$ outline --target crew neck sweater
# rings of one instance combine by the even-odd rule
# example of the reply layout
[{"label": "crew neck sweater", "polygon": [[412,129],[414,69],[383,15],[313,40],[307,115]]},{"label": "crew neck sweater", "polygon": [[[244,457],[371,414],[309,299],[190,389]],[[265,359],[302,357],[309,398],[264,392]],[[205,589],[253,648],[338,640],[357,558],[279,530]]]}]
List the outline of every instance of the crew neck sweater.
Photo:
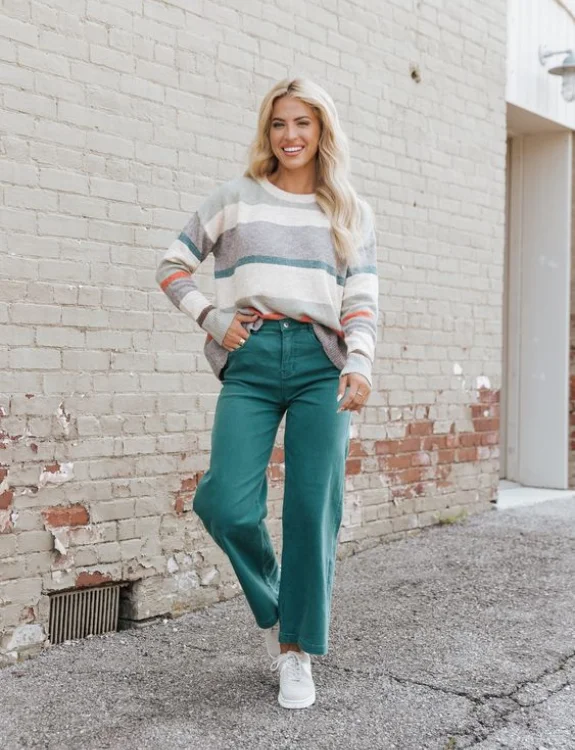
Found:
[{"label": "crew neck sweater", "polygon": [[[290,318],[311,324],[328,357],[342,374],[361,373],[371,385],[377,332],[378,290],[375,232],[372,211],[364,200],[360,200],[362,215],[362,239],[352,266],[336,257],[328,218],[319,205],[315,193],[297,194],[280,189],[265,177],[259,179],[243,176],[221,184],[202,202],[164,254],[157,269],[157,282],[175,306],[195,320],[207,334],[204,352],[215,375],[220,379],[229,353],[221,344],[236,312],[257,314],[258,320],[245,326],[251,331],[259,329],[265,319]],[[211,303],[198,288],[193,274],[210,254],[214,255],[215,301]]]}]

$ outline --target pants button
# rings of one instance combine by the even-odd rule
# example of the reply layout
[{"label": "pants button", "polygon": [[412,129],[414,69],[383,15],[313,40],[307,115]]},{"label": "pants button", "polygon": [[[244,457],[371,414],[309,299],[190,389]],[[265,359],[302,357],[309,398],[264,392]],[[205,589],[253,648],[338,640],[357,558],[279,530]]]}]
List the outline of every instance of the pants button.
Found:
[{"label": "pants button", "polygon": [[284,328],[289,328],[289,322],[284,322],[284,325],[283,323]]}]

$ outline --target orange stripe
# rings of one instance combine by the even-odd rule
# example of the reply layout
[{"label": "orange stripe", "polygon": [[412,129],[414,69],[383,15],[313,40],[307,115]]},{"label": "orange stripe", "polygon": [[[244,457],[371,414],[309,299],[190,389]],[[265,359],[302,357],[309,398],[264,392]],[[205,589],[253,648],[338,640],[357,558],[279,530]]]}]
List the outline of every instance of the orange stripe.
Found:
[{"label": "orange stripe", "polygon": [[277,320],[284,319],[286,316],[280,313],[272,313],[264,314],[260,312],[254,307],[248,307],[247,309],[260,318],[264,320]]},{"label": "orange stripe", "polygon": [[342,324],[354,318],[359,317],[364,317],[369,318],[374,317],[372,313],[368,311],[357,311],[359,312],[350,313],[340,320]]},{"label": "orange stripe", "polygon": [[174,273],[165,279],[160,285],[163,291],[174,281],[180,278],[191,277],[191,274],[183,271],[179,271]]},{"label": "orange stripe", "polygon": [[280,320],[286,317],[285,315],[278,313],[274,313],[262,314],[258,312],[256,314],[261,318],[265,320]]}]

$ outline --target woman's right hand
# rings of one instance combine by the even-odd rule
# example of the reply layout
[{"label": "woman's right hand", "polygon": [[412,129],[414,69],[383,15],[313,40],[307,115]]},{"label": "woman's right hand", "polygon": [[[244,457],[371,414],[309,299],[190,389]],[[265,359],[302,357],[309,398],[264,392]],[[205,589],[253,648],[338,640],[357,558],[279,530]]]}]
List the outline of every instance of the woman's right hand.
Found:
[{"label": "woman's right hand", "polygon": [[259,316],[255,314],[249,315],[237,312],[230,326],[227,331],[222,344],[225,349],[229,351],[233,351],[240,348],[245,342],[249,337],[249,334],[242,324],[246,322],[254,322]]}]

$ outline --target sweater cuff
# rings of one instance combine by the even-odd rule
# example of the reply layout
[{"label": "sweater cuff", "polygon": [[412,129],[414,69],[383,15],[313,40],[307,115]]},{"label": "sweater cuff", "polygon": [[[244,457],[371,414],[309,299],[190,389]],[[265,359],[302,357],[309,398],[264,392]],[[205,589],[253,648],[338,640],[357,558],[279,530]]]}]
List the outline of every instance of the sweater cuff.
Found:
[{"label": "sweater cuff", "polygon": [[204,317],[200,316],[198,321],[203,329],[208,332],[219,345],[222,345],[225,336],[236,314],[235,311],[228,312],[215,308],[211,308]]},{"label": "sweater cuff", "polygon": [[372,384],[372,363],[368,357],[358,352],[350,352],[347,357],[346,363],[340,374],[340,376],[346,375],[352,373],[356,373],[361,375],[366,378],[371,388]]}]

